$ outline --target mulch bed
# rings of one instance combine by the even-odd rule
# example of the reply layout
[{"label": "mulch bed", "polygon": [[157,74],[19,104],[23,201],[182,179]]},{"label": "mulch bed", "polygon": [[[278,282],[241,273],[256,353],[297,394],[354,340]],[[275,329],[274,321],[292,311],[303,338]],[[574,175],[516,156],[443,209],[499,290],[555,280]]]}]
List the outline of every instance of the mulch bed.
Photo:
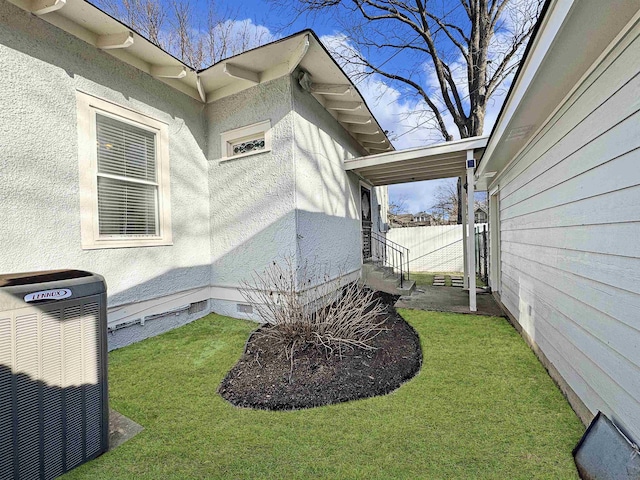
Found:
[{"label": "mulch bed", "polygon": [[388,306],[384,326],[386,330],[376,336],[372,343],[377,349],[371,351],[356,349],[337,354],[329,355],[322,348],[310,347],[295,352],[293,371],[291,367],[291,361],[281,349],[275,349],[269,339],[258,334],[264,326],[253,332],[246,344],[244,354],[223,380],[218,389],[221,396],[235,406],[271,410],[286,410],[308,408],[387,394],[418,373],[421,367],[422,357],[419,337],[415,331],[392,307],[398,297],[377,293],[378,298]]}]

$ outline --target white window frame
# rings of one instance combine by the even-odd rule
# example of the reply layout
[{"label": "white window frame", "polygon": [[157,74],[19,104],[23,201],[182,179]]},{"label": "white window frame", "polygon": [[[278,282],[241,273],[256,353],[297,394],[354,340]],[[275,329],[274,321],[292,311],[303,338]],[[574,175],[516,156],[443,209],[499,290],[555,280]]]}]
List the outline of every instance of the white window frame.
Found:
[{"label": "white window frame", "polygon": [[[170,200],[170,175],[168,132],[168,124],[129,109],[79,91],[76,93],[77,103],[79,159],[80,187],[81,242],[83,249],[123,248],[172,245],[171,211]],[[158,236],[111,235],[99,235],[97,177],[98,179],[96,119],[98,113],[152,132],[156,133],[156,159],[158,194]]]},{"label": "white window frame", "polygon": [[[221,163],[227,161],[267,152],[271,151],[272,147],[271,136],[271,124],[270,120],[260,122],[221,133]],[[265,149],[255,150],[240,154],[233,155],[232,150],[232,146],[243,141],[253,140],[261,135],[264,136],[265,145]]]}]

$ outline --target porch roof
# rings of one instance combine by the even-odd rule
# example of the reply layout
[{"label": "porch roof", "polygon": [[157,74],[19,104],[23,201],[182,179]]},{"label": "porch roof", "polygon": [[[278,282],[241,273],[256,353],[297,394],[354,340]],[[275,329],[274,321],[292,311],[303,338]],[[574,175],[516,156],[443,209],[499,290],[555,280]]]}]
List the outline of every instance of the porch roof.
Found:
[{"label": "porch roof", "polygon": [[451,142],[447,142],[418,148],[395,151],[351,159],[344,162],[344,169],[358,174],[376,186],[464,176],[466,171],[467,151],[473,151],[473,155],[476,160],[480,158],[487,144],[488,136],[478,136]]}]

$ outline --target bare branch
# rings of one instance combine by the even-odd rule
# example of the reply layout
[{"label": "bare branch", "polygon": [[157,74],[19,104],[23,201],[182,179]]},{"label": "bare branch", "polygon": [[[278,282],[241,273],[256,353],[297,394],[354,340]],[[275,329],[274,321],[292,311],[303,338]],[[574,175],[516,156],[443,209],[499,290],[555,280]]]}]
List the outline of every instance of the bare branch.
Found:
[{"label": "bare branch", "polygon": [[251,279],[242,283],[241,292],[246,301],[252,305],[254,310],[266,325],[259,333],[268,337],[281,347],[292,363],[296,344],[301,348],[310,345],[321,347],[328,351],[340,353],[346,348],[374,349],[370,341],[383,330],[384,317],[380,317],[386,308],[374,298],[374,293],[355,282],[343,283],[341,271],[335,279],[329,273],[328,267],[313,262],[296,265],[294,259],[290,256],[278,261],[274,261],[261,273],[254,273]]}]

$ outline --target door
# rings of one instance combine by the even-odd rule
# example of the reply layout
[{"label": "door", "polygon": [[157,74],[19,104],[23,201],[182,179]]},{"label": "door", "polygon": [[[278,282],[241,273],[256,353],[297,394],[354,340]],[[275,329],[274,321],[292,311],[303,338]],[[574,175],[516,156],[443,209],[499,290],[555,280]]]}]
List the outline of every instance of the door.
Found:
[{"label": "door", "polygon": [[370,190],[361,185],[361,210],[362,236],[363,260],[369,260],[372,256],[372,248],[371,242],[372,220],[371,197]]}]

